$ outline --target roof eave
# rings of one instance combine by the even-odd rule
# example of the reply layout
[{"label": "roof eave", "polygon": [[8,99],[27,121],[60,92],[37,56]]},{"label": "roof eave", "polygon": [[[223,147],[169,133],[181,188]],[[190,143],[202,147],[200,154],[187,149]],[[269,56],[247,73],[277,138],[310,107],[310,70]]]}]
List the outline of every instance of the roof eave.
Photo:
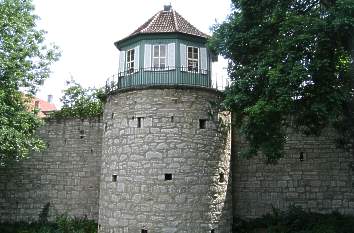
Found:
[{"label": "roof eave", "polygon": [[198,36],[196,35],[179,32],[155,32],[153,33],[138,33],[124,38],[118,41],[114,42],[115,47],[119,50],[121,50],[124,45],[125,45],[127,41],[132,40],[135,38],[142,36],[159,35],[163,34],[166,35],[173,35],[173,34],[186,36],[188,37],[202,41],[206,42],[210,37],[209,35],[203,36]]}]

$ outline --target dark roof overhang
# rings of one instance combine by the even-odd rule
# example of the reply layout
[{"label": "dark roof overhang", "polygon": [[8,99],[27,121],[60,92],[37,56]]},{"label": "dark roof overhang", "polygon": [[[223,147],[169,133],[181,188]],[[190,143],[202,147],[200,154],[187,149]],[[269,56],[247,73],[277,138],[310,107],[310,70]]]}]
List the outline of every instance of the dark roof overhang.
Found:
[{"label": "dark roof overhang", "polygon": [[120,50],[125,47],[135,43],[142,40],[157,39],[178,39],[190,41],[203,44],[206,44],[208,38],[179,32],[159,32],[157,33],[140,33],[132,35],[115,42],[114,44],[116,48]]}]

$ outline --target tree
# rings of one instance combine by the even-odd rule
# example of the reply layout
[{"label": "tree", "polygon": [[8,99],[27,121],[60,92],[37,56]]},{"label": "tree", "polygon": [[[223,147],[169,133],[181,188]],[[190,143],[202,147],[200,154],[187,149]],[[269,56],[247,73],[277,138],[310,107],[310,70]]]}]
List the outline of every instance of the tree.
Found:
[{"label": "tree", "polygon": [[349,0],[233,0],[233,12],[226,21],[214,27],[214,34],[210,41],[210,47],[230,60],[228,71],[233,84],[226,91],[225,105],[231,109],[236,116],[236,124],[242,134],[249,143],[249,148],[245,155],[253,155],[260,151],[266,156],[269,162],[276,162],[283,154],[283,147],[286,140],[286,129],[291,127],[307,135],[319,135],[324,128],[332,126],[338,130],[338,137],[342,144],[354,143],[354,79],[353,75],[354,41],[354,1]]},{"label": "tree", "polygon": [[36,129],[41,125],[41,121],[37,117],[35,112],[28,110],[28,105],[29,97],[35,94],[40,84],[48,77],[50,72],[49,67],[59,56],[56,46],[47,47],[44,42],[44,38],[45,32],[36,28],[36,21],[38,17],[32,13],[34,9],[31,0],[0,0],[0,143],[0,166],[4,166],[11,161],[16,161],[28,157],[29,153],[33,150],[37,151],[44,148],[44,143],[35,134]]},{"label": "tree", "polygon": [[84,88],[73,80],[67,82],[67,88],[63,92],[65,93],[61,99],[63,105],[60,111],[53,112],[52,117],[57,118],[66,118],[70,117],[75,118],[79,117],[81,118],[100,117],[103,113],[103,107],[104,93],[102,89],[88,88]]}]

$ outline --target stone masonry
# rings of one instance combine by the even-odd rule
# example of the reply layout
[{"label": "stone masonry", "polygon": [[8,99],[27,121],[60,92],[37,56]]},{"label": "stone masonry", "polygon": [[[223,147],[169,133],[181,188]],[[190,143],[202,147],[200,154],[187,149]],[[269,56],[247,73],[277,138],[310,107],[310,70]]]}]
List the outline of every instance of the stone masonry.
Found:
[{"label": "stone masonry", "polygon": [[231,183],[229,178],[230,160],[230,144],[229,129],[221,127],[218,109],[210,102],[220,99],[219,93],[214,90],[206,88],[156,88],[133,90],[110,95],[104,114],[105,131],[103,137],[103,148],[100,197],[100,207],[99,216],[100,232],[109,233],[143,232],[144,229],[149,232],[184,233],[214,232],[227,233],[231,231]]},{"label": "stone masonry", "polygon": [[99,174],[100,169],[102,129],[100,119],[87,120],[73,119],[58,121],[49,121],[39,130],[39,134],[43,137],[47,144],[47,149],[41,153],[35,153],[29,159],[13,165],[6,169],[0,167],[0,222],[11,221],[33,221],[38,220],[39,215],[46,204],[50,203],[49,214],[51,219],[59,214],[67,213],[68,215],[82,217],[86,216],[91,219],[98,219]]},{"label": "stone masonry", "polygon": [[[140,232],[143,228],[151,232],[229,232],[232,216],[249,217],[253,218],[272,211],[272,208],[286,209],[293,204],[313,211],[324,212],[337,211],[348,214],[354,214],[354,160],[351,154],[335,147],[333,131],[327,130],[319,137],[308,137],[289,131],[284,158],[276,165],[266,165],[261,156],[249,160],[240,158],[236,155],[245,144],[234,129],[232,139],[232,183],[231,179],[229,153],[230,139],[217,118],[222,115],[212,102],[221,98],[217,92],[205,89],[150,88],[112,94],[107,103],[103,122],[99,119],[84,120],[78,119],[69,119],[58,121],[50,121],[38,131],[48,144],[46,151],[33,154],[31,158],[7,168],[0,168],[0,222],[31,221],[37,220],[44,206],[50,202],[50,220],[59,214],[66,213],[72,216],[85,217],[99,221],[101,232]],[[204,125],[205,129],[199,128]]]},{"label": "stone masonry", "polygon": [[[286,209],[291,205],[300,206],[307,210],[325,213],[336,211],[346,214],[354,214],[354,185],[353,181],[354,161],[352,155],[349,153],[337,148],[334,143],[334,132],[330,130],[326,130],[320,137],[309,137],[289,131],[285,151],[285,156],[279,161],[277,165],[266,165],[262,157],[256,157],[250,160],[238,158],[233,161],[234,212],[234,216],[249,217],[253,218],[271,212],[273,207],[279,209]],[[234,147],[238,151],[246,145],[241,141],[235,143]]]}]

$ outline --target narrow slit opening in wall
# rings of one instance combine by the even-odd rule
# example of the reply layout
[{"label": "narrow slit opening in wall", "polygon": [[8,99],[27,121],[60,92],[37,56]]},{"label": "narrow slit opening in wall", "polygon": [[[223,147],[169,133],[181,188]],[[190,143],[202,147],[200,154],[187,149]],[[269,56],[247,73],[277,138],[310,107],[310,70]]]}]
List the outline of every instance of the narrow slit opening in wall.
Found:
[{"label": "narrow slit opening in wall", "polygon": [[171,116],[171,122],[174,122],[174,116]]},{"label": "narrow slit opening in wall", "polygon": [[144,118],[142,117],[137,117],[137,128],[142,128],[142,122]]},{"label": "narrow slit opening in wall", "polygon": [[114,113],[111,113],[111,119],[114,119]]},{"label": "narrow slit opening in wall", "polygon": [[108,127],[108,125],[109,124],[105,123],[105,129],[104,127],[105,131],[107,131]]},{"label": "narrow slit opening in wall", "polygon": [[165,177],[166,182],[168,180],[172,180],[172,174],[171,173],[167,173],[166,172]]},{"label": "narrow slit opening in wall", "polygon": [[145,229],[141,229],[141,233],[148,233],[148,230]]},{"label": "narrow slit opening in wall", "polygon": [[114,174],[112,176],[112,182],[117,182],[117,176],[118,175]]},{"label": "narrow slit opening in wall", "polygon": [[201,129],[205,129],[206,127],[206,121],[208,120],[204,119],[199,119],[199,128]]},{"label": "narrow slit opening in wall", "polygon": [[225,182],[225,177],[224,173],[220,172],[222,173],[219,173],[219,182],[221,183]]},{"label": "narrow slit opening in wall", "polygon": [[300,152],[299,157],[299,159],[301,162],[304,161],[304,152]]}]

